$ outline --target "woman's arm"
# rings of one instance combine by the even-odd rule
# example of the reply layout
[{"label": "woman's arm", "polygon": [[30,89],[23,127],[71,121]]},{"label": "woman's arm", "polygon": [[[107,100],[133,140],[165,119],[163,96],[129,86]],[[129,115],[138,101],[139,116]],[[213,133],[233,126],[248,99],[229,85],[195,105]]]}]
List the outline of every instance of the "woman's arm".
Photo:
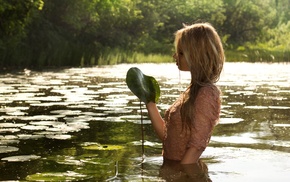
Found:
[{"label": "woman's arm", "polygon": [[146,104],[146,105],[148,112],[150,118],[154,129],[158,136],[163,142],[164,139],[164,131],[165,123],[163,119],[160,114],[156,105],[156,103],[150,102]]}]

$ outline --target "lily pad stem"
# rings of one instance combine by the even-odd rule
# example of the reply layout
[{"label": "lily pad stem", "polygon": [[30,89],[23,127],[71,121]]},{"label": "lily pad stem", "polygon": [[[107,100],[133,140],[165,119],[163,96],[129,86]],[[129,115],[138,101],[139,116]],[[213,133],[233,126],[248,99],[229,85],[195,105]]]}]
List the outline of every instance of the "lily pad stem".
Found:
[{"label": "lily pad stem", "polygon": [[141,138],[142,146],[141,144],[142,148],[142,164],[144,160],[144,153],[145,155],[144,146],[144,132],[143,117],[142,106],[142,102],[140,99],[140,105],[141,119]]}]

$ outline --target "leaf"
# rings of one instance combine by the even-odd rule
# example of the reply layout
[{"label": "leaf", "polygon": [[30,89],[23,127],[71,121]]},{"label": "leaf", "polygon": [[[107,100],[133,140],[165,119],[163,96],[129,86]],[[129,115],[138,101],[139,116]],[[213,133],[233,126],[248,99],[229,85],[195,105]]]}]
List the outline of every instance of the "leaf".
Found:
[{"label": "leaf", "polygon": [[143,74],[141,70],[135,67],[133,67],[129,69],[126,76],[126,82],[128,87],[139,99],[147,104],[147,103],[151,101],[155,103],[158,102],[160,95],[160,88],[158,83],[154,77]]}]

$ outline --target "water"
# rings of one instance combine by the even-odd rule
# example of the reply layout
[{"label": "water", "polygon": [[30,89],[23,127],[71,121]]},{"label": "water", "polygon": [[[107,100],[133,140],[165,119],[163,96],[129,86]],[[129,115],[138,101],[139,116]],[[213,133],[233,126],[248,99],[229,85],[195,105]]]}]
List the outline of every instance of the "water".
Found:
[{"label": "water", "polygon": [[[142,110],[145,126],[145,156],[142,156],[140,120],[140,107],[138,99],[130,92],[124,81],[127,70],[131,67],[135,66],[139,68],[146,74],[154,76],[161,85],[161,97],[158,106],[162,113],[176,98],[189,81],[189,75],[185,72],[179,73],[174,64],[140,64],[138,65],[121,65],[90,68],[78,68],[37,72],[26,70],[22,72],[0,75],[0,180],[23,181],[64,181],[163,181],[167,176],[160,176],[160,168],[162,164],[161,150],[162,146],[152,129],[143,105]],[[212,181],[218,182],[241,181],[284,181],[290,180],[290,64],[242,63],[226,63],[224,71],[218,84],[223,92],[223,103],[220,124],[216,127],[210,144],[202,156],[202,160],[208,168],[208,174]]]}]

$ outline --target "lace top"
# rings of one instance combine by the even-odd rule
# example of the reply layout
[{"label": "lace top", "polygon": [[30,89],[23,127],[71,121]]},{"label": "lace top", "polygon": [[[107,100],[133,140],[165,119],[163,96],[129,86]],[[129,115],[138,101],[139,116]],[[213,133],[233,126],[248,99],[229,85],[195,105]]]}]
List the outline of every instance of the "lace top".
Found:
[{"label": "lace top", "polygon": [[220,97],[220,91],[215,85],[203,86],[199,91],[195,102],[194,119],[191,130],[185,126],[183,129],[181,119],[180,110],[182,103],[183,98],[183,94],[182,94],[165,113],[164,119],[166,125],[164,133],[163,148],[163,154],[164,158],[172,160],[182,160],[185,153],[188,148],[193,147],[203,150],[207,147],[214,127],[219,121],[219,117],[221,104]]}]

